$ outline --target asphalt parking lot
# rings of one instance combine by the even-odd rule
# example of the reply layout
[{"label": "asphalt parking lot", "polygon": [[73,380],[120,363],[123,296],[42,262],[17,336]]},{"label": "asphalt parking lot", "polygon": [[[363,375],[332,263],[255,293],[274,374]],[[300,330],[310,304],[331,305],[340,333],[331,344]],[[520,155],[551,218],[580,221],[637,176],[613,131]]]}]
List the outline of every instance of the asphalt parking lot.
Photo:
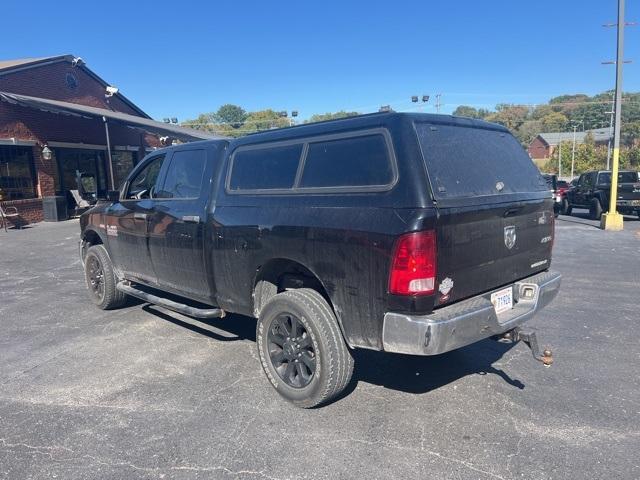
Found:
[{"label": "asphalt parking lot", "polygon": [[107,313],[96,309],[87,300],[77,250],[78,222],[43,223],[21,230],[0,231],[0,479],[48,478],[77,479],[187,478],[256,479],[384,478],[529,479],[640,478],[640,220],[627,218],[623,233],[604,232],[582,217],[561,217],[558,222],[553,268],[564,273],[563,286],[558,300],[531,322],[538,330],[540,340],[554,349],[555,364],[548,370],[533,360],[525,345],[503,345],[489,340],[437,357],[413,357],[358,350],[354,379],[344,397],[324,408],[306,411],[292,407],[279,398],[262,373],[255,349],[255,320],[233,315],[221,320],[203,322],[142,304]]}]

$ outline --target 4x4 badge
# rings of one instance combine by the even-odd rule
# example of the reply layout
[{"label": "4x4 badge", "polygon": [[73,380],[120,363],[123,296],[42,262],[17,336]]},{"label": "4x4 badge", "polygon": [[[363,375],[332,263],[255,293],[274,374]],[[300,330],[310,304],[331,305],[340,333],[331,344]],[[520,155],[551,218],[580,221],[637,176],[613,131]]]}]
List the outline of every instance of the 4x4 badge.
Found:
[{"label": "4x4 badge", "polygon": [[516,242],[516,227],[514,226],[506,226],[508,227],[504,227],[504,241],[505,245],[508,249],[512,249]]}]

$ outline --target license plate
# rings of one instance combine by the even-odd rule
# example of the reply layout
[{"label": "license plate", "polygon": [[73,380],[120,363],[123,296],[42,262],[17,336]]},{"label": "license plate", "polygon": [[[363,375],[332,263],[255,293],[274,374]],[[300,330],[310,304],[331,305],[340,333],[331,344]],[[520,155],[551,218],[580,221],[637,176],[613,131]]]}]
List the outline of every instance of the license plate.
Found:
[{"label": "license plate", "polygon": [[513,306],[513,302],[512,287],[508,287],[496,292],[491,294],[491,303],[493,304],[496,314],[499,314],[506,311],[511,310]]}]

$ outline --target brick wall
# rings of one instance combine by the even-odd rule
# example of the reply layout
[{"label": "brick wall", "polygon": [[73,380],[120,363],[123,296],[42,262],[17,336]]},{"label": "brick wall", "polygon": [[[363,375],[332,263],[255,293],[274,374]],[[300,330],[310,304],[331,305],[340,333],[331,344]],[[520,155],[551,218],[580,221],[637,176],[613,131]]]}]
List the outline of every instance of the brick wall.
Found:
[{"label": "brick wall", "polygon": [[[55,195],[55,178],[57,174],[55,150],[50,160],[43,159],[41,153],[44,144],[51,142],[62,142],[76,144],[106,145],[105,127],[102,119],[90,119],[73,116],[49,113],[0,101],[0,138],[7,139],[28,140],[37,142],[33,149],[34,162],[37,179],[37,193],[39,197],[51,196]],[[73,67],[70,62],[65,61],[0,75],[0,91],[4,91],[80,104],[141,116],[141,112],[137,110],[117,96],[105,98],[105,86],[82,67]],[[161,147],[157,137],[139,129],[130,128],[124,125],[109,121],[109,133],[112,146],[121,145]],[[17,208],[23,223],[31,223],[43,220],[42,199],[30,199],[2,202],[3,207],[13,206]],[[72,74],[78,83],[71,89],[67,83],[67,74]],[[108,167],[106,173],[109,178]]]},{"label": "brick wall", "polygon": [[[73,67],[70,62],[63,61],[55,63],[4,74],[0,78],[0,91],[2,91],[69,102],[117,111],[139,116],[140,112],[130,106],[116,95],[108,99],[104,97],[105,91],[105,86],[89,74],[84,67]],[[67,74],[73,75],[77,81],[77,88],[70,88],[67,84]]]},{"label": "brick wall", "polygon": [[547,144],[538,137],[536,137],[531,143],[528,148],[528,152],[532,159],[545,159],[550,157],[552,152]]},{"label": "brick wall", "polygon": [[[17,200],[2,202],[0,204],[5,212],[7,211],[7,207],[16,207],[19,214],[18,221],[22,224],[28,224],[43,221],[42,199],[27,199],[25,200]],[[15,218],[9,220],[9,224],[12,224],[15,220]],[[9,212],[13,212],[12,208]]]},{"label": "brick wall", "polygon": [[41,146],[33,146],[33,155],[37,178],[37,192],[38,196],[51,196],[55,195],[55,177],[57,168],[56,165],[55,153],[52,154],[52,158],[49,160],[42,159]]}]

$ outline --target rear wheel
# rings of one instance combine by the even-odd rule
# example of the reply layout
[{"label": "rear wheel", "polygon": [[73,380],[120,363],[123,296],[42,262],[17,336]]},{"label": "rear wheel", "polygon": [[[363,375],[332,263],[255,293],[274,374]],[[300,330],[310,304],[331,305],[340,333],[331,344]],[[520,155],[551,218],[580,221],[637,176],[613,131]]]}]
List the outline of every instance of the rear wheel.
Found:
[{"label": "rear wheel", "polygon": [[116,289],[117,279],[110,259],[106,250],[103,245],[93,245],[87,251],[84,263],[85,277],[87,288],[91,299],[95,305],[104,310],[112,309],[120,307],[126,303],[127,297],[124,293]]},{"label": "rear wheel", "polygon": [[602,212],[602,207],[599,200],[597,198],[593,198],[591,201],[589,210],[590,214],[590,218],[593,220],[598,220],[601,218]]},{"label": "rear wheel", "polygon": [[353,370],[353,359],[349,350],[343,339],[334,313],[324,298],[314,290],[305,288],[283,292],[272,297],[261,310],[256,333],[258,351],[263,369],[272,384],[279,394],[289,401],[302,408],[310,408],[335,398],[349,383]]},{"label": "rear wheel", "polygon": [[572,207],[571,207],[567,198],[563,198],[561,206],[561,214],[566,215],[571,215]]}]

